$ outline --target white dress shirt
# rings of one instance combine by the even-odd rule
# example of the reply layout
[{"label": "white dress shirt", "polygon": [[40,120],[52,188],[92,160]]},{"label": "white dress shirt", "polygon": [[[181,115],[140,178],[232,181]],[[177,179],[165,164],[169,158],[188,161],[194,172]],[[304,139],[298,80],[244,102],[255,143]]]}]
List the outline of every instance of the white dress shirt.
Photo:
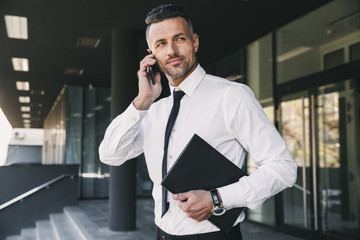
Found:
[{"label": "white dress shirt", "polygon": [[[257,208],[268,198],[276,194],[285,188],[294,185],[296,178],[296,166],[282,138],[272,123],[266,116],[252,92],[246,85],[232,82],[225,79],[206,74],[199,64],[196,69],[177,87],[186,93],[181,101],[180,110],[169,139],[168,156],[168,162],[167,166],[169,170],[193,135],[197,134],[238,166],[242,167],[247,152],[251,153],[251,157],[258,167],[250,176],[243,177],[238,182],[218,189],[222,198],[225,208],[240,207]],[[144,152],[149,175],[154,184],[152,193],[155,203],[155,224],[168,234],[181,235],[218,231],[220,230],[208,221],[198,222],[188,217],[178,206],[178,202],[172,199],[170,194],[168,198],[170,204],[168,212],[161,218],[162,200],[162,164],[165,128],[174,99],[170,96],[153,103],[148,111],[139,111],[132,104],[120,115],[114,119],[107,129],[103,140],[99,147],[100,161],[110,165],[120,165]],[[244,219],[244,212],[239,217],[237,223]],[[171,92],[175,89],[170,85]]]}]

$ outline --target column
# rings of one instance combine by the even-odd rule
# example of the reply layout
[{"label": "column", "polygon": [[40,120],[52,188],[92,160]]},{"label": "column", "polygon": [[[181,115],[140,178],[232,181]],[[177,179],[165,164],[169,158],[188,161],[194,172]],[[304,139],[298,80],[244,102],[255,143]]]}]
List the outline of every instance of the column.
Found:
[{"label": "column", "polygon": [[[138,68],[137,49],[137,42],[136,34],[130,30],[124,29],[117,29],[112,31],[111,48],[111,115],[112,119],[125,110],[137,94],[137,79],[136,72]],[[136,159],[131,159],[124,164],[118,167],[110,167],[109,202],[109,228],[113,231],[131,231],[136,229]]]}]

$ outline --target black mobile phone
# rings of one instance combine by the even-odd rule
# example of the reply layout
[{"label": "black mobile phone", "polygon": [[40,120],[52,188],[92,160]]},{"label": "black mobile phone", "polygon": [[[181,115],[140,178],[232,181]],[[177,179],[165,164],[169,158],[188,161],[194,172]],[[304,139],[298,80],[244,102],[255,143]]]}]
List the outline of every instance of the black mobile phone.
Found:
[{"label": "black mobile phone", "polygon": [[155,66],[154,65],[152,66],[148,66],[147,75],[148,80],[151,81],[151,82],[154,86],[156,83],[154,69]]},{"label": "black mobile phone", "polygon": [[[154,85],[156,84],[155,75],[156,72],[159,72],[159,69],[156,62],[154,65],[150,66],[148,66],[147,73],[147,77],[150,82]],[[149,49],[149,53],[153,53],[150,51]]]}]

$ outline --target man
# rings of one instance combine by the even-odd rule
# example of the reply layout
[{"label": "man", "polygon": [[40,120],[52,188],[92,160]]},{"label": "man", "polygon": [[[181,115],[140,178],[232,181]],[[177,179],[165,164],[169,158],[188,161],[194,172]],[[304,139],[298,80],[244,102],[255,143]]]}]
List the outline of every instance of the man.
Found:
[{"label": "man", "polygon": [[[197,61],[196,54],[199,48],[199,36],[193,32],[190,20],[185,16],[181,8],[173,5],[163,5],[151,10],[146,19],[147,26],[146,35],[150,54],[141,61],[138,75],[139,93],[130,106],[109,125],[99,149],[101,161],[111,165],[120,165],[144,152],[150,177],[154,184],[153,195],[155,202],[155,222],[158,227],[158,240],[162,237],[181,239],[232,240],[241,238],[239,223],[244,220],[244,213],[241,214],[229,234],[225,234],[207,220],[212,214],[214,207],[214,198],[218,197],[224,208],[243,207],[255,208],[260,206],[265,200],[284,189],[293,185],[296,179],[296,166],[281,137],[273,125],[267,118],[250,89],[244,85],[206,74]],[[260,167],[250,175],[242,178],[235,183],[211,191],[198,190],[174,195],[167,193],[163,196],[163,189],[161,185],[163,156],[169,170],[195,132],[197,134],[238,166],[242,167],[247,151],[251,154],[253,161]],[[155,74],[156,84],[149,83],[148,76],[149,67],[156,63],[169,81],[172,96],[154,102],[161,94],[160,73]],[[185,93],[180,102],[179,112],[173,127],[168,141],[164,141],[165,131],[172,106],[175,101],[173,99],[179,90]],[[168,206],[164,209],[162,202],[167,197]]]}]

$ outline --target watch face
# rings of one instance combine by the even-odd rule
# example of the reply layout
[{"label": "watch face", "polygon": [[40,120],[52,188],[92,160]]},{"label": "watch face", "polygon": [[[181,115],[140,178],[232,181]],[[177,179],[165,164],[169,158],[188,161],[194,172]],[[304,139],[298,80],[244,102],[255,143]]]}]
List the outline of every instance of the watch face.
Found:
[{"label": "watch face", "polygon": [[226,209],[222,207],[218,206],[216,206],[213,212],[214,217],[215,216],[219,216],[223,215],[226,211]]}]

